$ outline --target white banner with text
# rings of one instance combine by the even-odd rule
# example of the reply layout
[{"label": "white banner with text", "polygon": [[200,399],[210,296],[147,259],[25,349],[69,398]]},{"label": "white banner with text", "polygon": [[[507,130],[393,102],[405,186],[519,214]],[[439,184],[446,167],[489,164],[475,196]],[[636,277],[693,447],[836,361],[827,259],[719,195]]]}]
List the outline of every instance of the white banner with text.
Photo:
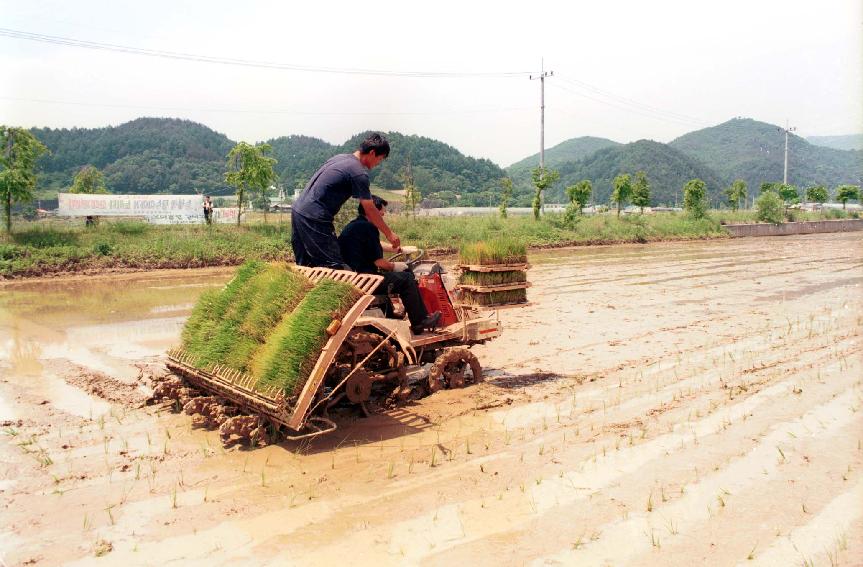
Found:
[{"label": "white banner with text", "polygon": [[[58,214],[62,216],[111,216],[142,217],[152,224],[204,224],[203,195],[130,195],[58,193]],[[237,208],[214,208],[213,222],[222,223],[236,222]]]}]

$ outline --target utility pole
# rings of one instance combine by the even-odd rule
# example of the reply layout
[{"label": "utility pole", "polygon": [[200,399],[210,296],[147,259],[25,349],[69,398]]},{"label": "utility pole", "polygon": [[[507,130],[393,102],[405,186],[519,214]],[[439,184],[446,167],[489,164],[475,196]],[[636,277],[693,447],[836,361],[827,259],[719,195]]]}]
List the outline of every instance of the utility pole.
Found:
[{"label": "utility pole", "polygon": [[[544,82],[547,77],[553,76],[553,71],[546,72],[544,69],[544,57],[541,62],[541,73],[537,76],[531,75],[529,76],[530,80],[540,79],[541,89],[541,104],[540,108],[541,112],[540,145],[540,165],[541,175],[544,176],[544,111],[545,107],[544,100]],[[544,211],[544,201],[542,205]]]},{"label": "utility pole", "polygon": [[778,131],[784,131],[785,135],[785,144],[784,163],[784,167],[783,184],[786,185],[788,184],[788,180],[787,176],[788,172],[788,147],[789,133],[796,131],[796,127],[788,128],[788,121],[786,121],[786,128],[778,128]]}]

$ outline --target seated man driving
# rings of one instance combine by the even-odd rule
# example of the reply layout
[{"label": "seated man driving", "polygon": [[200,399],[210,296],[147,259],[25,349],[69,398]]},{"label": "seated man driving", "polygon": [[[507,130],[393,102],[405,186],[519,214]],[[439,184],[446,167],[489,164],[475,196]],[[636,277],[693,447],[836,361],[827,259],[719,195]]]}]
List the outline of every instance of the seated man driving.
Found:
[{"label": "seated man driving", "polygon": [[[408,271],[406,262],[391,262],[383,258],[383,250],[393,251],[392,245],[381,242],[378,228],[367,219],[362,204],[358,208],[358,216],[345,227],[338,238],[342,259],[356,272],[383,275],[384,279],[376,292],[391,290],[400,296],[411,324],[411,333],[420,334],[426,329],[434,329],[440,319],[440,310],[429,315],[420,296],[417,283],[412,273]],[[383,218],[387,201],[377,196],[371,196],[375,207]]]}]

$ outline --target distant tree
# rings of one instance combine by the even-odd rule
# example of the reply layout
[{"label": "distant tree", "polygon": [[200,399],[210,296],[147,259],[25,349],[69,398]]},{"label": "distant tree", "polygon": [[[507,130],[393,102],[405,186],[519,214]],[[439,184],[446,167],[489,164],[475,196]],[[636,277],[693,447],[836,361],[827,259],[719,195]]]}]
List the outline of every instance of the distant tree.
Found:
[{"label": "distant tree", "polygon": [[619,217],[623,206],[631,199],[632,193],[632,189],[631,178],[629,174],[618,174],[613,181],[613,191],[611,197],[611,202],[617,204],[617,216]]},{"label": "distant tree", "polygon": [[403,184],[403,188],[405,192],[405,209],[409,215],[416,217],[416,210],[422,201],[422,196],[415,183],[411,162],[409,160],[402,175]]},{"label": "distant tree", "polygon": [[91,165],[86,165],[80,169],[74,178],[73,183],[69,191],[70,193],[81,194],[108,194],[109,192],[106,185],[103,173],[97,168]]},{"label": "distant tree", "polygon": [[701,179],[693,179],[686,183],[683,189],[684,197],[684,208],[693,218],[698,219],[702,218],[706,216],[706,185]]},{"label": "distant tree", "polygon": [[570,201],[568,209],[572,208],[576,213],[581,214],[584,208],[589,201],[592,194],[592,184],[590,180],[583,180],[573,185],[566,188],[566,193]]},{"label": "distant tree", "polygon": [[532,182],[535,189],[535,193],[532,203],[533,212],[535,220],[539,220],[543,196],[544,191],[558,181],[560,177],[559,171],[550,169],[543,167],[536,167],[531,172]]},{"label": "distant tree", "polygon": [[762,194],[766,192],[771,191],[778,193],[778,189],[781,183],[775,182],[763,182],[760,186],[759,194]]},{"label": "distant tree", "polygon": [[264,215],[264,221],[266,224],[267,214],[270,208],[270,204],[271,186],[267,186],[266,188],[260,189],[254,193],[254,196],[251,201],[254,207],[263,211]]},{"label": "distant tree", "polygon": [[799,193],[797,187],[791,185],[785,184],[781,184],[778,188],[778,193],[784,202],[786,210],[789,205],[799,203]]},{"label": "distant tree", "polygon": [[820,186],[811,186],[806,189],[806,200],[812,202],[822,204],[829,199],[829,194],[827,188],[819,185]]},{"label": "distant tree", "polygon": [[645,171],[638,171],[635,176],[635,180],[632,191],[632,201],[633,205],[638,206],[643,214],[644,208],[650,205],[650,190]]},{"label": "distant tree", "polygon": [[746,182],[741,179],[738,179],[733,182],[731,186],[725,189],[724,193],[727,199],[727,203],[735,212],[739,209],[741,201],[745,202],[747,195],[747,187]]},{"label": "distant tree", "polygon": [[858,186],[850,185],[842,185],[836,188],[836,200],[841,202],[843,206],[845,210],[847,201],[852,200],[860,200],[860,189]]},{"label": "distant tree", "polygon": [[270,144],[262,144],[253,146],[245,142],[240,142],[227,154],[225,181],[230,185],[234,186],[236,191],[238,208],[237,225],[240,226],[243,205],[246,197],[245,191],[264,192],[276,178],[273,168],[276,164],[276,160],[267,156],[271,149]]},{"label": "distant tree", "polygon": [[755,201],[756,218],[761,221],[772,223],[780,223],[784,220],[783,211],[783,202],[780,196],[774,191],[764,191]]},{"label": "distant tree", "polygon": [[501,198],[499,206],[499,210],[501,218],[508,218],[507,210],[512,196],[513,188],[512,178],[506,177],[500,180],[500,184],[502,188],[501,194]]},{"label": "distant tree", "polygon": [[6,232],[11,234],[11,209],[13,202],[30,202],[33,198],[33,191],[36,186],[36,178],[35,169],[37,159],[43,154],[47,153],[47,148],[33,135],[25,129],[2,125],[0,129],[0,198],[3,202],[4,206]]}]

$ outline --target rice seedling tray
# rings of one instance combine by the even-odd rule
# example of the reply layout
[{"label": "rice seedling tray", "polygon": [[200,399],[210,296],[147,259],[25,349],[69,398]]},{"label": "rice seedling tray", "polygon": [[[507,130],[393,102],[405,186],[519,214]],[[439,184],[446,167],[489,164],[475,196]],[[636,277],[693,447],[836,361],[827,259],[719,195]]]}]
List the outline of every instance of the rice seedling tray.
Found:
[{"label": "rice seedling tray", "polygon": [[455,287],[458,289],[481,293],[483,292],[506,291],[520,289],[525,289],[531,287],[532,283],[525,281],[521,282],[489,285],[463,284],[459,284]]},{"label": "rice seedling tray", "polygon": [[528,263],[521,263],[519,264],[457,264],[456,268],[464,271],[485,272],[521,271],[529,270],[532,266]]}]

